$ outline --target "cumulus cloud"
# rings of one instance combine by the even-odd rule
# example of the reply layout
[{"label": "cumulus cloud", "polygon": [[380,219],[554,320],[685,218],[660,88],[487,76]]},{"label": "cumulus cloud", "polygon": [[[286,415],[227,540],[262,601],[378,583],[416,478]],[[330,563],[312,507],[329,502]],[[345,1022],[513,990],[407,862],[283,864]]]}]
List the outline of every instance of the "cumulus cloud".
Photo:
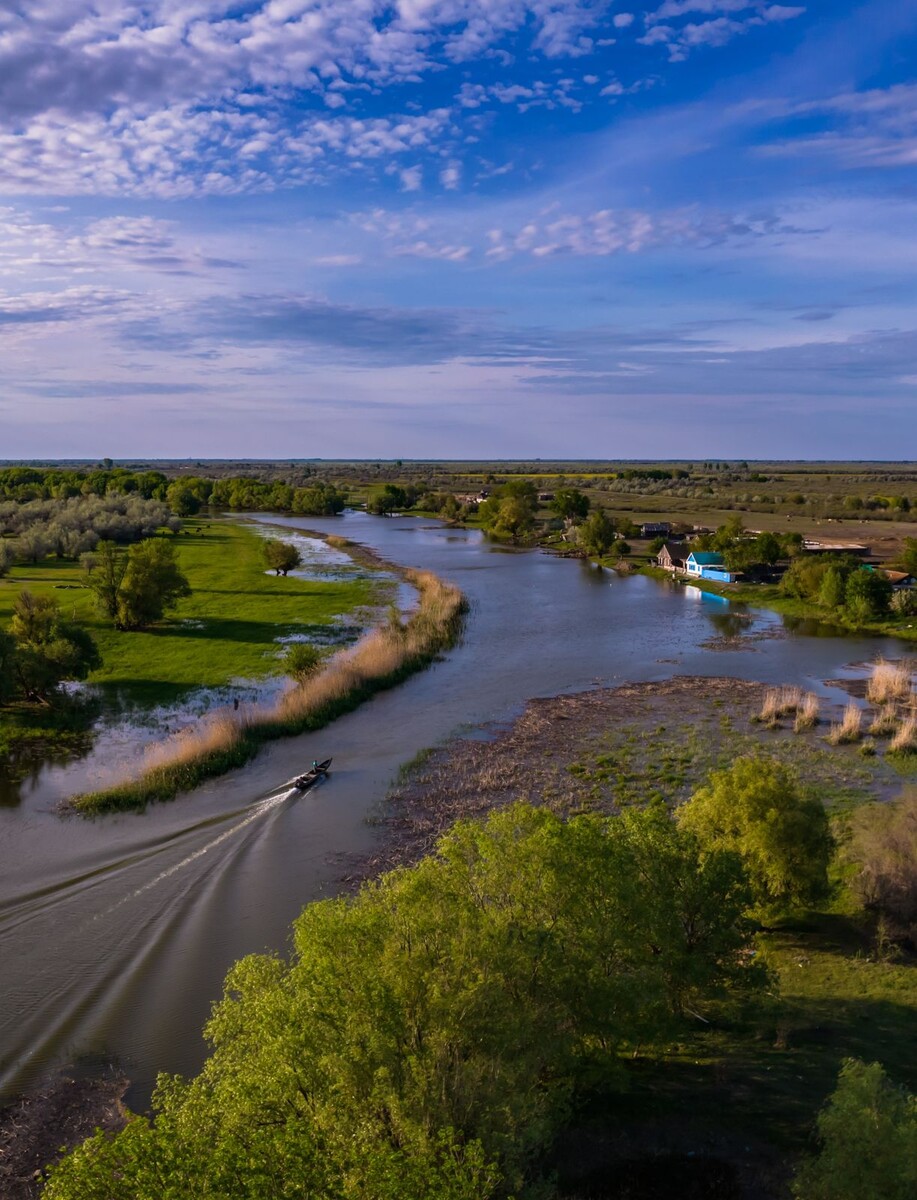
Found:
[{"label": "cumulus cloud", "polygon": [[[797,18],[806,12],[805,7],[769,4],[746,0],[667,0],[661,7],[646,16],[646,33],[636,41],[647,46],[664,45],[668,51],[670,63],[683,61],[693,49],[704,46],[715,47],[724,46],[738,36],[747,34],[756,28]],[[669,23],[692,14],[708,16],[709,20],[689,21],[679,26]]]}]

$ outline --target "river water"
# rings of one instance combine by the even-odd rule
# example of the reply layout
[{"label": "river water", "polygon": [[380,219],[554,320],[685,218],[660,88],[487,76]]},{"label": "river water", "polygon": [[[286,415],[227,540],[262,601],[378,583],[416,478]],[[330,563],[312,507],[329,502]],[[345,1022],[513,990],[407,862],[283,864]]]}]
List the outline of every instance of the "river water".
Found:
[{"label": "river water", "polygon": [[[779,615],[761,611],[742,630],[754,636],[732,650],[706,650],[701,643],[735,631],[728,604],[692,589],[641,577],[623,578],[583,563],[491,545],[479,534],[412,518],[381,519],[351,512],[334,519],[269,517],[271,524],[343,534],[406,566],[431,569],[461,586],[472,603],[463,642],[430,668],[319,732],[272,744],[249,766],[148,812],[86,820],[58,817],[53,810],[63,787],[80,790],[80,766],[39,772],[17,805],[0,808],[0,1096],[23,1089],[54,1064],[114,1055],[134,1081],[127,1102],[143,1107],[158,1070],[194,1073],[207,1053],[200,1033],[228,966],[245,953],[287,949],[289,925],[306,902],[334,892],[341,870],[334,857],[371,850],[375,834],[364,817],[384,795],[400,764],[466,726],[507,718],[528,698],[633,680],[658,680],[674,674],[729,675],[775,683],[798,683],[841,700],[823,681],[851,675],[850,664],[902,652],[899,643],[786,630]],[[334,755],[333,777],[303,798],[279,786],[311,761]]]}]

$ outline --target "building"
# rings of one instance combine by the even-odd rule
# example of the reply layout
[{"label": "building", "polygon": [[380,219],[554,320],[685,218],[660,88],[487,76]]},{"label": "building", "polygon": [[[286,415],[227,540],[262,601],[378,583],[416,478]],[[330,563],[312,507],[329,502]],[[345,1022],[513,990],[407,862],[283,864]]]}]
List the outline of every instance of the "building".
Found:
[{"label": "building", "polygon": [[881,573],[888,579],[894,590],[906,590],[914,587],[917,582],[912,574],[903,571],[885,568],[880,568]]},{"label": "building", "polygon": [[687,549],[684,544],[670,541],[666,541],[657,554],[656,561],[658,566],[667,571],[676,572],[685,570],[685,560]]},{"label": "building", "polygon": [[729,570],[726,566],[722,555],[716,552],[698,552],[690,552],[685,562],[685,571],[687,575],[697,578],[707,579],[712,581],[732,583],[736,580],[737,574]]},{"label": "building", "polygon": [[655,538],[661,536],[668,537],[671,532],[671,524],[667,522],[650,522],[641,524],[640,529],[641,537],[649,539]]},{"label": "building", "polygon": [[825,542],[813,539],[804,539],[803,547],[806,552],[820,554],[847,554],[862,557],[868,557],[870,553],[870,547],[866,545],[857,543]]}]

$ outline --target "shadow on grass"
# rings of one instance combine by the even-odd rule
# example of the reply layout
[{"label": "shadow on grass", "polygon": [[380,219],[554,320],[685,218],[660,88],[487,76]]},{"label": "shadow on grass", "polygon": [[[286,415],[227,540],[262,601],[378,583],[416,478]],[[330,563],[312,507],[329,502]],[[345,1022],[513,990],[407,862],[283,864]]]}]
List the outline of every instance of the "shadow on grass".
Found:
[{"label": "shadow on grass", "polygon": [[350,640],[362,631],[362,627],[346,625],[331,621],[324,623],[279,622],[267,621],[262,622],[225,618],[201,618],[202,626],[182,625],[153,627],[145,631],[150,636],[160,638],[234,642],[265,645],[275,644],[280,652],[282,645],[276,639],[290,633],[322,644],[330,642],[336,644]]}]

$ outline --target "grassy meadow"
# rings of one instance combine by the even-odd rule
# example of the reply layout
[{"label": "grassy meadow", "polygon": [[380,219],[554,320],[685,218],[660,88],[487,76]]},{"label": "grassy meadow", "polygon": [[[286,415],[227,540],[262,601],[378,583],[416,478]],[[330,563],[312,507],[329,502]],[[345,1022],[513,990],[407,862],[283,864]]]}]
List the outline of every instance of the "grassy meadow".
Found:
[{"label": "grassy meadow", "polygon": [[365,571],[355,571],[352,578],[317,582],[265,574],[262,538],[246,526],[215,520],[191,519],[176,538],[179,561],[193,591],[156,627],[143,631],[119,632],[97,612],[91,593],[80,585],[81,569],[76,563],[47,558],[36,565],[17,566],[0,583],[0,625],[8,625],[16,595],[23,589],[55,596],[66,616],[86,626],[97,641],[104,666],[92,676],[90,682],[130,688],[135,699],[166,702],[190,688],[223,685],[236,678],[257,679],[277,673],[278,637],[293,634],[326,634],[338,618],[385,599],[384,585]]}]

